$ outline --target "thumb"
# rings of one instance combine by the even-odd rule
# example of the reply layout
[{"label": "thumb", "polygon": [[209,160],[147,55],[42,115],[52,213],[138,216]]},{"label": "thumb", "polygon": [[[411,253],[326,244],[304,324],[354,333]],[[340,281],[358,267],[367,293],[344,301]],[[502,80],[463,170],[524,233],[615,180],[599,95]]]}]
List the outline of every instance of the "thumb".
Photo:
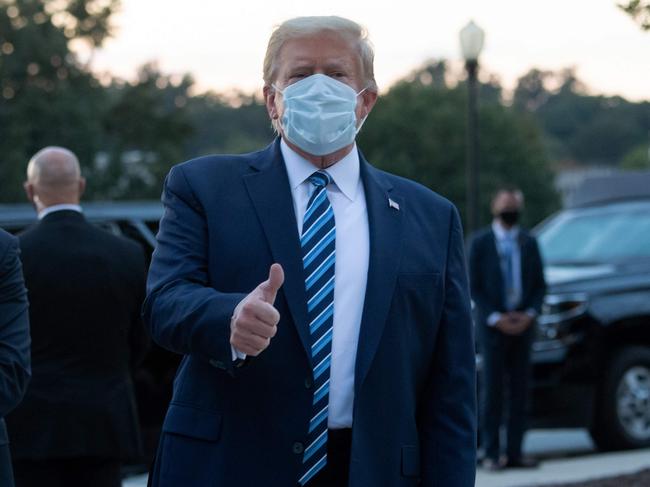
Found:
[{"label": "thumb", "polygon": [[259,285],[258,289],[261,291],[263,300],[270,304],[273,304],[276,298],[277,292],[284,283],[284,272],[282,266],[276,263],[270,267],[268,279]]}]

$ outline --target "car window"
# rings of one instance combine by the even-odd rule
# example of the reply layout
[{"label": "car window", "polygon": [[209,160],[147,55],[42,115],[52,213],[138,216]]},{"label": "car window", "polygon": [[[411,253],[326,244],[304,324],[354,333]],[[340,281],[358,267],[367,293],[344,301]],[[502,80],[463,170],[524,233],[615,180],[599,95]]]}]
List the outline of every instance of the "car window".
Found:
[{"label": "car window", "polygon": [[548,223],[541,231],[538,236],[541,251],[547,264],[595,264],[636,257],[650,257],[650,212],[646,210],[607,212],[602,213],[590,212],[567,212],[559,215]]}]

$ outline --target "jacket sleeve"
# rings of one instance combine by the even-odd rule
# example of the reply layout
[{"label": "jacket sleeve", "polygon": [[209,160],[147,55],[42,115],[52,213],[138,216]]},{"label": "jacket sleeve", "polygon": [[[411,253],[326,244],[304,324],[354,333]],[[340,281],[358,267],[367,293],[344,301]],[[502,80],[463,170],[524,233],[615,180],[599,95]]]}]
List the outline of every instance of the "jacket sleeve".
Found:
[{"label": "jacket sleeve", "polygon": [[526,308],[531,308],[535,310],[538,315],[541,314],[541,310],[546,292],[546,284],[544,274],[543,262],[537,241],[535,238],[531,238],[531,256],[533,283],[533,289],[530,300]]},{"label": "jacket sleeve", "polygon": [[481,273],[481,245],[484,240],[478,237],[472,240],[469,253],[469,277],[471,289],[471,296],[475,305],[481,312],[486,317],[499,310],[492,305],[487,295],[485,287],[486,283],[486,279]]},{"label": "jacket sleeve", "polygon": [[129,338],[129,342],[131,353],[131,370],[134,371],[141,365],[149,348],[150,342],[149,335],[144,325],[140,309],[144,299],[146,284],[146,267],[144,254],[139,246],[134,253],[134,263],[133,270],[135,278],[135,283],[136,303],[139,303],[138,308],[133,311]]},{"label": "jacket sleeve", "polygon": [[30,343],[27,293],[24,284],[17,240],[11,237],[11,242],[0,257],[0,419],[21,402],[31,376],[30,361]]},{"label": "jacket sleeve", "polygon": [[422,487],[444,486],[449,487],[474,487],[476,462],[476,392],[475,347],[461,226],[457,211],[452,206],[452,210],[445,279],[445,298],[433,360],[423,397],[421,424]]},{"label": "jacket sleeve", "polygon": [[175,166],[167,177],[162,198],[165,209],[160,224],[156,249],[153,254],[147,282],[147,295],[143,307],[143,316],[154,340],[163,347],[181,354],[197,356],[233,373],[232,354],[230,343],[230,320],[235,307],[247,295],[238,293],[222,293],[210,286],[208,271],[208,241],[206,215],[201,205],[194,195],[181,166]]}]

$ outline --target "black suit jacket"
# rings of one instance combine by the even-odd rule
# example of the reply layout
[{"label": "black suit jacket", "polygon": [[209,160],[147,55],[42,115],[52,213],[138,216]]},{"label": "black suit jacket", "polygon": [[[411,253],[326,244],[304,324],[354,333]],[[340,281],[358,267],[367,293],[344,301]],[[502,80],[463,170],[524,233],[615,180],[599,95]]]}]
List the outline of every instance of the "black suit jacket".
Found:
[{"label": "black suit jacket", "polygon": [[7,487],[13,483],[7,475],[10,470],[8,450],[8,438],[5,424],[2,418],[21,401],[30,377],[30,344],[27,297],[20,265],[18,243],[16,239],[0,229],[0,486]]},{"label": "black suit jacket", "polygon": [[[505,312],[505,296],[503,279],[497,247],[496,237],[491,228],[487,228],[476,235],[472,241],[469,254],[469,261],[470,281],[472,298],[476,307],[477,325],[486,326],[489,315],[494,312]],[[542,261],[536,239],[523,229],[519,233],[518,241],[521,259],[521,270],[522,296],[518,311],[533,309],[540,314],[546,289]]]},{"label": "black suit jacket", "polygon": [[50,214],[20,237],[25,279],[31,304],[30,315],[32,334],[32,381],[23,402],[7,419],[14,459],[88,456],[125,459],[138,456],[140,448],[139,428],[131,372],[142,356],[146,345],[146,336],[139,315],[145,287],[145,261],[143,251],[136,243],[114,236],[88,223],[82,214],[72,211],[60,211]]}]

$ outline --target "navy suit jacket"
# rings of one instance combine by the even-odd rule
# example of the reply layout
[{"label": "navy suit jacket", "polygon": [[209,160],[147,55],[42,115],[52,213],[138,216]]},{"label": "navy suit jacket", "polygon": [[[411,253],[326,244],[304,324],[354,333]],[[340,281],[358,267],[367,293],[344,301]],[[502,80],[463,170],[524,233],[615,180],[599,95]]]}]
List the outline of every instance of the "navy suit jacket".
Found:
[{"label": "navy suit jacket", "polygon": [[140,456],[140,433],[131,373],[146,350],[147,336],[140,314],[145,290],[145,258],[141,247],[132,241],[116,237],[88,222],[81,213],[65,210],[50,213],[19,237],[24,276],[30,302],[32,378],[24,399],[6,418],[14,460],[36,460],[84,457],[119,459],[134,459]]},{"label": "navy suit jacket", "polygon": [[11,471],[8,452],[8,435],[3,417],[20,402],[25,392],[30,376],[30,343],[27,294],[24,284],[19,254],[18,240],[0,229],[0,486],[8,487],[7,473]]},{"label": "navy suit jacket", "polygon": [[[173,167],[166,181],[163,196],[165,209],[150,270],[144,315],[154,339],[164,347],[185,355],[175,381],[174,393],[164,424],[152,484],[159,487],[256,486],[297,486],[313,397],[307,312],[298,231],[286,170],[277,141],[261,152],[238,156],[208,156]],[[350,487],[424,486],[469,487],[475,484],[475,382],[474,351],[461,227],[454,205],[424,187],[373,168],[361,156],[361,175],[365,190],[369,218],[370,256],[367,288],[356,361]],[[240,368],[233,367],[229,341],[231,317],[236,304],[268,276],[269,266],[276,261],[284,267],[285,281],[274,303],[282,318],[269,348]],[[389,206],[389,197],[399,204],[399,210]]]},{"label": "navy suit jacket", "polygon": [[[472,297],[475,303],[477,314],[477,321],[480,326],[487,326],[487,319],[492,312],[506,312],[506,297],[495,234],[491,228],[487,228],[476,235],[472,240],[469,255],[469,266]],[[541,313],[541,309],[546,290],[542,260],[536,239],[523,229],[519,231],[518,244],[520,249],[521,269],[522,295],[518,310],[523,311],[530,309],[535,310],[537,314]]]}]

